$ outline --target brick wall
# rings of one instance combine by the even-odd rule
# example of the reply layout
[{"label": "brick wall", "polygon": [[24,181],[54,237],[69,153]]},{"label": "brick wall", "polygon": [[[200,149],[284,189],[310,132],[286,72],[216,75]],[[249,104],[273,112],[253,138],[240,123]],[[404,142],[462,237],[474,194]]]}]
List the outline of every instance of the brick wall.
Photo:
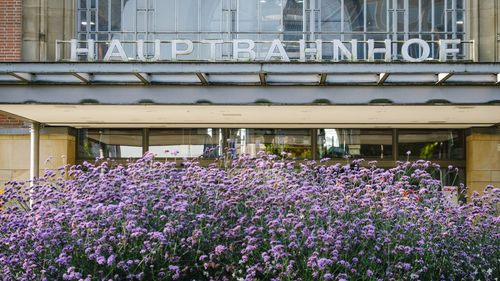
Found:
[{"label": "brick wall", "polygon": [[22,23],[21,0],[0,0],[0,61],[20,61],[21,57],[21,41]]},{"label": "brick wall", "polygon": [[21,127],[24,125],[24,121],[18,120],[7,116],[1,115],[0,116],[0,127]]}]

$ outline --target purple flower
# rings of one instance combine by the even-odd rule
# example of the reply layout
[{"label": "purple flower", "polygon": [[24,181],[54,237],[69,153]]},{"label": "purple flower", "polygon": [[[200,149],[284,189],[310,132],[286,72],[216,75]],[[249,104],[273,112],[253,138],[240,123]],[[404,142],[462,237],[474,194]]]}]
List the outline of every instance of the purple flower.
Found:
[{"label": "purple flower", "polygon": [[101,265],[105,264],[107,261],[107,259],[106,258],[102,256],[98,256],[96,259],[96,262]]},{"label": "purple flower", "polygon": [[215,254],[219,256],[220,255],[226,250],[226,247],[222,245],[217,245],[219,246],[216,246],[215,250]]},{"label": "purple flower", "polygon": [[[427,279],[461,279],[465,274],[478,276],[474,268],[490,268],[497,262],[499,217],[496,212],[500,190],[488,185],[484,194],[473,193],[461,184],[460,192],[474,195],[456,206],[450,204],[443,195],[440,180],[433,178],[437,165],[426,160],[399,162],[395,168],[383,169],[356,159],[348,165],[329,165],[328,161],[297,161],[280,156],[281,149],[258,153],[256,158],[236,155],[237,149],[229,148],[229,158],[222,158],[206,167],[195,160],[186,160],[181,168],[169,161],[154,162],[151,154],[125,165],[111,164],[112,160],[100,159],[94,164],[87,162],[67,169],[68,179],[55,179],[54,173],[47,173],[30,187],[30,182],[8,182],[0,195],[0,243],[4,246],[0,255],[2,278],[8,281],[15,275],[17,280],[106,280],[110,278],[136,280],[140,278],[181,279],[203,272],[203,279],[233,280],[239,277],[250,281],[264,275],[268,280],[293,279],[310,279],[313,273],[317,279],[346,280],[371,279],[378,274],[366,268],[383,268],[386,279],[398,280],[409,276],[414,279],[425,273]],[[446,256],[445,260],[425,259],[430,256]],[[22,208],[30,204],[25,194],[32,196],[32,208]],[[497,273],[485,271],[485,277],[493,276]]]},{"label": "purple flower", "polygon": [[324,270],[327,265],[331,265],[333,262],[332,260],[325,258],[320,258],[317,262],[319,269]]},{"label": "purple flower", "polygon": [[115,255],[110,255],[107,260],[107,264],[108,266],[112,266],[115,260]]},{"label": "purple flower", "polygon": [[179,271],[179,267],[178,266],[170,265],[168,267],[170,271],[176,272]]}]

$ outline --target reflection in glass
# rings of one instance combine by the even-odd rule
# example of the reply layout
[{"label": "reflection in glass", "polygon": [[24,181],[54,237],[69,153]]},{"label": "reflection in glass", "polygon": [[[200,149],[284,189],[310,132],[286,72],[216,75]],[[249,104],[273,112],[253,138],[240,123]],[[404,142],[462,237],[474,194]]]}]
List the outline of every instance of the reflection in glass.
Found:
[{"label": "reflection in glass", "polygon": [[258,7],[259,2],[255,1],[241,1],[239,4],[239,8],[237,12],[238,18],[238,23],[237,27],[239,32],[254,32],[258,31],[258,26],[256,23],[258,19]]},{"label": "reflection in glass", "polygon": [[[445,13],[444,0],[435,0],[435,9],[434,14],[435,20],[434,27],[435,25],[433,32],[443,32],[444,30],[444,15]],[[440,39],[445,39],[443,38],[442,38]]]},{"label": "reflection in glass", "polygon": [[387,25],[387,9],[385,0],[368,0],[366,8],[367,8],[366,15],[367,19],[366,20],[367,31],[374,31],[381,32],[386,31]]},{"label": "reflection in glass", "polygon": [[83,158],[109,157],[112,158],[137,158],[142,156],[142,130],[136,129],[80,129],[78,136],[78,157]]},{"label": "reflection in glass", "polygon": [[109,25],[108,27],[109,22],[108,3],[107,1],[99,1],[98,6],[98,31],[108,31],[109,29]]},{"label": "reflection in glass", "polygon": [[301,33],[303,29],[303,2],[293,1],[285,1],[286,3],[285,8],[284,6],[283,12],[284,20],[283,18],[285,32],[293,32],[293,34],[287,36],[283,40],[298,40],[302,38],[302,34]]},{"label": "reflection in glass", "polygon": [[456,186],[460,183],[465,183],[465,169],[463,168],[458,168],[458,172],[455,168],[457,167],[452,167],[452,170],[447,167],[442,167],[439,172],[440,172],[440,178],[443,185],[444,186]]},{"label": "reflection in glass", "polygon": [[391,159],[392,155],[392,130],[351,129],[320,129],[318,132],[318,153],[319,158],[341,158],[347,155],[349,155],[355,158],[366,158]]},{"label": "reflection in glass", "polygon": [[83,11],[79,13],[80,15],[80,31],[87,32],[87,24],[88,26],[87,17],[87,13],[84,11]]},{"label": "reflection in glass", "polygon": [[349,1],[345,1],[344,6],[345,4],[345,9],[348,13],[345,16],[350,26],[352,31],[363,31],[364,29],[364,7],[363,9],[364,1],[362,0],[351,0]]},{"label": "reflection in glass", "polygon": [[[425,32],[432,32],[433,30],[432,9],[422,9],[422,31]],[[433,0],[422,0],[422,6],[425,7],[432,7],[432,4]]]},{"label": "reflection in glass", "polygon": [[114,31],[120,31],[122,27],[121,26],[122,15],[121,4],[121,0],[111,0],[111,30]]},{"label": "reflection in glass", "polygon": [[265,1],[260,1],[261,25],[261,31],[274,31],[279,32],[283,31],[281,26],[282,18],[281,9],[282,11],[282,0],[269,0]]},{"label": "reflection in glass", "polygon": [[407,155],[407,151],[411,151],[410,159],[446,160],[453,160],[464,159],[464,140],[463,131],[455,130],[399,130],[399,158],[406,159]]},{"label": "reflection in glass", "polygon": [[[341,20],[342,22],[342,8],[340,0],[333,0],[329,1],[322,1],[321,5],[321,27],[322,31],[333,32],[340,32],[342,27]],[[350,26],[346,22],[347,17],[345,17],[344,24],[344,28],[349,29],[345,31],[350,31]],[[323,37],[323,39],[340,39],[338,38],[333,38]]]},{"label": "reflection in glass", "polygon": [[221,24],[222,10],[220,6],[220,0],[204,0],[200,2],[200,10],[202,11],[200,20],[201,20],[200,26],[202,31],[212,32],[216,32],[221,30]]},{"label": "reflection in glass", "polygon": [[409,1],[409,31],[412,32],[418,32],[419,30],[419,10],[418,1]]},{"label": "reflection in glass", "polygon": [[269,152],[275,155],[281,155],[282,152],[290,153],[291,157],[295,157],[298,159],[311,158],[311,130],[307,129],[270,129],[231,129],[230,131],[231,147],[235,149],[235,154],[248,154],[253,157],[257,156],[259,151],[264,151]]},{"label": "reflection in glass", "polygon": [[189,157],[187,158],[203,156],[205,158],[214,158],[222,155],[222,129],[209,128],[207,129],[166,129],[150,130],[149,139],[149,151],[160,157]]},{"label": "reflection in glass", "polygon": [[177,24],[179,31],[198,31],[198,0],[183,0],[181,1],[177,1],[178,9],[177,13],[180,15],[177,19],[178,20]]},{"label": "reflection in glass", "polygon": [[[156,6],[157,12],[157,16],[155,18],[155,23],[156,31],[161,32],[172,30],[175,30],[176,11],[175,0],[163,0],[161,1],[157,1]],[[158,12],[161,11],[161,17]]]},{"label": "reflection in glass", "polygon": [[[303,2],[293,0],[291,1],[284,1],[285,5],[283,12],[283,25],[284,31],[283,40],[290,41],[297,41],[303,38],[302,32],[303,28]],[[300,56],[299,53],[299,44],[286,44],[285,49],[290,57],[296,58]]]},{"label": "reflection in glass", "polygon": [[[360,42],[369,39],[402,41],[411,38],[426,38],[431,41],[448,38],[464,38],[465,22],[464,0],[414,0],[261,0],[100,0],[86,1],[78,0],[77,13],[79,22],[77,26],[78,38],[89,39],[96,30],[98,38],[105,33],[109,39],[123,39],[129,35],[133,36],[129,40],[148,39],[146,40],[163,39],[171,40],[175,38],[199,40],[206,39],[221,39],[227,41],[237,38],[270,41],[277,39],[295,42],[284,44],[290,58],[294,60],[299,58],[299,45],[297,41],[301,39],[312,42],[319,39],[323,39],[323,55],[325,60],[332,59],[332,44],[327,42],[336,39],[347,41],[356,39]],[[193,55],[182,59],[198,59],[200,54],[209,54],[208,45],[195,45]],[[217,59],[230,57],[230,44],[219,45]],[[256,49],[258,59],[263,59],[267,53],[265,44],[257,44]],[[366,44],[360,43],[357,51],[361,58],[365,58]],[[169,59],[170,54],[169,50],[162,51],[161,60]],[[467,50],[460,45],[461,53],[456,57],[461,58],[466,56]],[[432,58],[437,59],[434,45],[432,51]],[[307,43],[306,48],[314,48],[314,43]],[[449,6],[445,10],[445,2]],[[151,53],[147,47],[146,53]],[[395,44],[400,48],[402,44]]]}]

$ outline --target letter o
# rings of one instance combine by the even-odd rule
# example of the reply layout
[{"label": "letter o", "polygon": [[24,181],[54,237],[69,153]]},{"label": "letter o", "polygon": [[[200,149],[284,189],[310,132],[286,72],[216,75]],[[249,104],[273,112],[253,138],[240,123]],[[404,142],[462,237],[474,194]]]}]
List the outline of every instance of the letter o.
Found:
[{"label": "letter o", "polygon": [[[414,62],[420,62],[424,61],[429,57],[430,53],[430,48],[429,44],[425,41],[421,39],[415,38],[411,39],[410,39],[403,44],[402,49],[402,54],[403,58],[405,61]],[[409,47],[414,44],[418,44],[421,48],[422,50],[422,54],[417,58],[411,57],[409,54]]]}]

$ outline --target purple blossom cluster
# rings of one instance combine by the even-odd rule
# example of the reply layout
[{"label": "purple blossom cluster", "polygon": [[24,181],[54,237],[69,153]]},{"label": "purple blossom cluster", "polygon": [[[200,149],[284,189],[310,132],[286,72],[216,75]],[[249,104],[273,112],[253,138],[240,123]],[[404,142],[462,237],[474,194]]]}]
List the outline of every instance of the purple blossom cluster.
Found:
[{"label": "purple blossom cluster", "polygon": [[[96,164],[86,163],[68,168],[68,179],[49,171],[30,188],[26,182],[9,182],[0,198],[0,279],[7,280],[307,280],[494,280],[500,276],[500,239],[498,206],[500,190],[490,186],[486,188],[484,196],[474,195],[458,205],[453,205],[443,195],[440,182],[429,173],[439,167],[427,161],[401,162],[393,169],[383,169],[357,160],[347,165],[326,165],[322,162],[308,161],[302,162],[262,153],[257,159],[246,156],[224,161],[231,163],[222,169],[217,163],[204,167],[194,161],[187,161],[181,169],[169,162],[155,162],[150,154],[135,162],[124,165],[116,165],[102,159]],[[464,198],[467,190],[462,187]]]}]

